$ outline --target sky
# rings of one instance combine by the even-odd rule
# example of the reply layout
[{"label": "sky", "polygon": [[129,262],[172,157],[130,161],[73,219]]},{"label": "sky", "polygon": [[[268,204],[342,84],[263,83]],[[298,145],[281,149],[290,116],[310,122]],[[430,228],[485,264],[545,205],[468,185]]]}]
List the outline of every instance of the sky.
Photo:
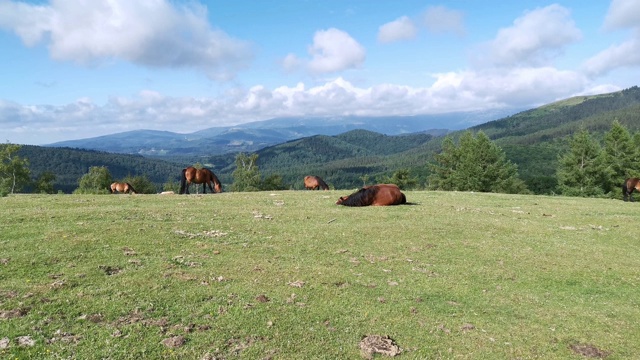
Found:
[{"label": "sky", "polygon": [[38,145],[142,129],[189,133],[208,128],[285,117],[399,116],[504,109],[528,109],[573,96],[608,93],[640,84],[640,0],[481,1],[375,0],[72,0],[26,1],[0,0],[0,142]]}]

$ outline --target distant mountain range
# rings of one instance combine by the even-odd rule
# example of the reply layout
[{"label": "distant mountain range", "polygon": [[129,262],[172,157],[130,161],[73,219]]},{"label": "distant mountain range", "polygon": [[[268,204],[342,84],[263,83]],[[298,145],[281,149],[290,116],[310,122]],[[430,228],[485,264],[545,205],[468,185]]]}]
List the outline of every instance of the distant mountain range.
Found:
[{"label": "distant mountain range", "polygon": [[[167,182],[176,182],[183,167],[198,163],[212,169],[227,188],[234,181],[235,153],[216,153],[212,151],[211,138],[234,139],[233,134],[254,132],[261,135],[285,132],[294,133],[294,129],[317,127],[327,132],[327,127],[340,134],[304,136],[309,133],[298,130],[296,138],[256,150],[259,168],[264,176],[278,175],[287,187],[302,189],[301,178],[310,174],[321,176],[329,185],[339,189],[352,189],[362,185],[364,181],[384,181],[398,170],[408,170],[426,187],[428,164],[441,149],[442,137],[408,126],[421,117],[401,118],[369,119],[364,130],[364,119],[357,125],[355,118],[337,119],[278,119],[245,125],[235,128],[214,128],[187,135],[164,132],[132,132],[108,136],[113,146],[122,146],[128,142],[144,148],[144,140],[167,143],[192,136],[196,139],[207,139],[206,155],[184,155],[177,153],[159,159],[137,154],[119,154],[114,151],[83,150],[55,147],[23,146],[18,154],[29,160],[33,178],[48,170],[56,176],[55,187],[68,193],[77,187],[78,181],[92,166],[106,166],[115,179],[143,175],[159,186]],[[482,131],[504,150],[507,158],[518,166],[519,174],[531,191],[537,194],[552,194],[556,192],[558,158],[569,149],[569,137],[584,128],[601,141],[615,119],[640,139],[640,87],[634,87],[613,93],[574,97],[455,131],[444,130],[456,142],[465,131]],[[423,128],[432,126],[423,119]],[[440,124],[432,128],[453,127]],[[399,135],[387,135],[393,131]],[[76,143],[71,147],[83,147]],[[358,126],[355,130],[345,130]]]},{"label": "distant mountain range", "polygon": [[85,139],[64,141],[46,145],[50,147],[64,147],[157,157],[178,156],[197,156],[216,155],[234,152],[253,152],[266,147],[301,138],[317,135],[334,136],[351,130],[362,129],[388,135],[396,135],[414,133],[425,133],[433,135],[442,135],[454,130],[459,130],[517,113],[516,109],[492,110],[494,111],[461,112],[431,115],[424,115],[397,117],[325,117],[281,118],[247,123],[236,126],[214,127],[186,134],[152,130],[138,130]]}]

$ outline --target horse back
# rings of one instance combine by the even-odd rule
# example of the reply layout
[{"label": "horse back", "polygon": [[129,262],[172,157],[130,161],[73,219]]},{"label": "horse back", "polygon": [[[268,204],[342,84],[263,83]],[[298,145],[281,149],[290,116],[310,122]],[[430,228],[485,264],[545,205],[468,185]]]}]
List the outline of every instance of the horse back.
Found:
[{"label": "horse back", "polygon": [[401,192],[397,185],[393,184],[381,184],[376,186],[377,190],[373,201],[371,205],[378,206],[398,205],[406,203],[406,198],[405,194]]}]

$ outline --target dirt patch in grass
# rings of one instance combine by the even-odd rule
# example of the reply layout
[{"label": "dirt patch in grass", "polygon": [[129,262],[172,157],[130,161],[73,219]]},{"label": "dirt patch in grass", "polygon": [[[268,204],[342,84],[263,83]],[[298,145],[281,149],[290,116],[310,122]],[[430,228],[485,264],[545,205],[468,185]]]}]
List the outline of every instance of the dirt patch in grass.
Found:
[{"label": "dirt patch in grass", "polygon": [[571,344],[570,349],[575,353],[584,356],[588,358],[598,358],[603,359],[609,356],[612,352],[602,350],[593,345],[589,344]]},{"label": "dirt patch in grass", "polygon": [[396,344],[394,340],[387,336],[373,335],[368,335],[361,340],[359,344],[361,351],[362,356],[367,359],[373,359],[374,354],[380,354],[392,357],[399,355],[402,351],[398,345]]},{"label": "dirt patch in grass", "polygon": [[17,309],[13,309],[4,311],[0,311],[0,319],[8,319],[19,318],[24,316],[29,312],[29,308],[15,308]]}]

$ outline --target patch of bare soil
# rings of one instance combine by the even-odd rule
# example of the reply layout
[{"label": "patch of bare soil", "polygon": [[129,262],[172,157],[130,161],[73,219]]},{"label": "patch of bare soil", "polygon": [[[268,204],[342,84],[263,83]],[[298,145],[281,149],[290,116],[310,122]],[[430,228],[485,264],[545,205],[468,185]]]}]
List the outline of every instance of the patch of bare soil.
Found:
[{"label": "patch of bare soil", "polygon": [[171,348],[175,348],[183,346],[186,342],[186,341],[185,337],[181,336],[175,336],[168,338],[164,339],[161,343],[166,346]]},{"label": "patch of bare soil", "polygon": [[375,354],[380,354],[388,356],[393,357],[400,354],[402,350],[395,342],[394,340],[387,336],[374,335],[370,335],[363,338],[359,344],[361,351],[362,356],[367,359],[372,359]]},{"label": "patch of bare soil", "polygon": [[111,276],[119,273],[122,271],[120,268],[112,266],[100,265],[99,268],[101,270],[107,275]]},{"label": "patch of bare soil", "polygon": [[599,358],[603,359],[609,356],[612,352],[602,350],[593,345],[589,344],[573,344],[569,347],[574,353],[590,358]]},{"label": "patch of bare soil", "polygon": [[0,319],[10,319],[17,318],[25,316],[28,312],[30,308],[15,308],[17,309],[8,310],[4,310],[0,311]]}]

